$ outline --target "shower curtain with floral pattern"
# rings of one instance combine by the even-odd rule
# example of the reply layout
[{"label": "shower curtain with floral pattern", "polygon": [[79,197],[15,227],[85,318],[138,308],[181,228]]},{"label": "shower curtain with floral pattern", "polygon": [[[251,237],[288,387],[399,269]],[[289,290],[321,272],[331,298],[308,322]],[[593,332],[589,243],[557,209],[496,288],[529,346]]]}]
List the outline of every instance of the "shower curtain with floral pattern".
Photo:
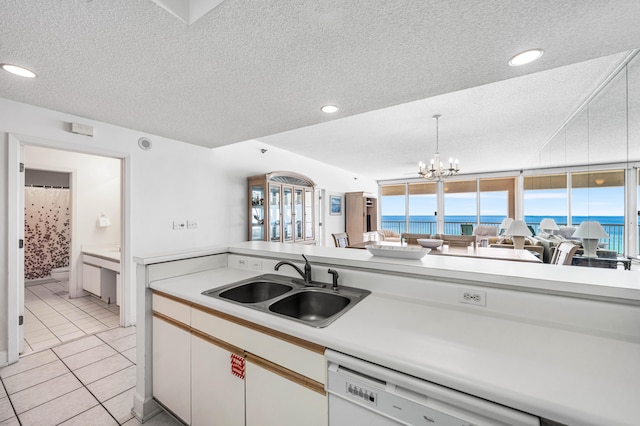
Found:
[{"label": "shower curtain with floral pattern", "polygon": [[55,188],[25,187],[25,249],[24,254],[25,262],[25,279],[43,278],[49,276],[52,269],[69,265],[70,247],[70,190],[65,188]]}]

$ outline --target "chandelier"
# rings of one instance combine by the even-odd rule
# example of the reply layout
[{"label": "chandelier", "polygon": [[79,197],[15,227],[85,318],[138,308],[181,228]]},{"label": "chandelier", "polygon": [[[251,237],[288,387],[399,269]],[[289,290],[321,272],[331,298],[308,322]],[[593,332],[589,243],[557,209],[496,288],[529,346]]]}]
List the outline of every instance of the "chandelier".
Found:
[{"label": "chandelier", "polygon": [[441,115],[437,114],[432,117],[436,120],[436,151],[434,156],[431,160],[429,165],[422,162],[419,163],[419,174],[423,179],[440,181],[444,177],[457,175],[459,171],[458,160],[457,158],[454,163],[453,158],[449,158],[449,166],[447,169],[440,159],[439,150],[438,151],[439,145],[439,128],[438,126]]}]

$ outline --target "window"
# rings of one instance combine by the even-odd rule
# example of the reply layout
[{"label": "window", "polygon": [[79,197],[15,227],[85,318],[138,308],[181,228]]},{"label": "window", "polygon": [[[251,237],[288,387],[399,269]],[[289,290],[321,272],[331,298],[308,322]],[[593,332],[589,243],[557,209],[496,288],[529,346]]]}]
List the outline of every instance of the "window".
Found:
[{"label": "window", "polygon": [[524,181],[524,204],[523,209],[525,222],[529,225],[533,226],[537,235],[539,222],[545,218],[553,218],[559,227],[567,225],[568,208],[567,189],[567,174],[555,174],[553,175],[531,176],[525,176]]},{"label": "window", "polygon": [[406,215],[406,184],[388,185],[381,187],[381,204],[380,208],[381,220],[381,229],[390,230],[399,233],[405,232],[407,220]]},{"label": "window", "polygon": [[515,198],[516,178],[493,178],[491,179],[480,179],[480,225],[499,226],[503,219],[508,217],[515,218]]},{"label": "window", "polygon": [[437,218],[436,214],[437,208],[437,183],[416,183],[408,185],[409,200],[409,232],[421,234],[433,234],[437,233]]},{"label": "window", "polygon": [[461,225],[470,224],[472,225],[477,223],[477,182],[476,179],[468,181],[459,181],[445,182],[444,187],[444,207],[445,211],[444,218],[444,234],[460,235],[462,231]]},{"label": "window", "polygon": [[577,226],[584,221],[597,221],[602,225],[609,238],[600,242],[608,243],[608,249],[624,253],[624,208],[625,204],[624,187],[624,170],[603,171],[571,173],[571,220],[572,226]]}]

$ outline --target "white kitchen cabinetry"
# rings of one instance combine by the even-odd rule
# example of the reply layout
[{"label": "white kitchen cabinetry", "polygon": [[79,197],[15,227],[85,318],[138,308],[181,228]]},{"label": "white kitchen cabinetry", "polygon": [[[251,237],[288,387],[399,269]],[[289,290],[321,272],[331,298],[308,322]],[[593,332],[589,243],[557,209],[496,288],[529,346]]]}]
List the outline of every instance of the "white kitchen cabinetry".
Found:
[{"label": "white kitchen cabinetry", "polygon": [[315,391],[305,387],[268,369],[255,364],[252,357],[248,357],[246,365],[246,426],[296,426],[300,425],[311,426],[326,426],[328,422],[328,414],[326,397]]},{"label": "white kitchen cabinetry", "polygon": [[153,330],[152,334],[153,344],[152,350],[153,362],[153,397],[187,424],[191,424],[191,336],[189,326],[189,306],[167,298],[159,298],[154,295],[153,301],[154,305]]},{"label": "white kitchen cabinetry", "polygon": [[[185,311],[189,304],[154,292],[153,299],[153,397],[188,424],[201,425],[215,424],[260,426],[269,425],[328,425],[328,401],[324,387],[326,366],[324,358],[324,348],[228,315],[196,305],[191,306],[190,316]],[[246,362],[240,378],[232,373],[232,353]]]},{"label": "white kitchen cabinetry", "polygon": [[232,374],[230,365],[232,352],[219,346],[202,336],[191,335],[191,367],[192,375],[191,379],[192,411],[191,424],[195,426],[212,424],[212,420],[215,419],[215,424],[230,426],[241,426],[245,424],[244,389],[245,385],[243,379]]},{"label": "white kitchen cabinetry", "polygon": [[101,268],[83,262],[82,269],[82,281],[83,289],[99,297],[101,296]]}]

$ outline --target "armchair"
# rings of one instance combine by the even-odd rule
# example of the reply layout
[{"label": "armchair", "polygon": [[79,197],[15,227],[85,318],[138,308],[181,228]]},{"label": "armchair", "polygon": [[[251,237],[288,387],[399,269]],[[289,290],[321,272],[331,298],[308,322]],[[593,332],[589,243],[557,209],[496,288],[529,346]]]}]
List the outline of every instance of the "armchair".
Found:
[{"label": "armchair", "polygon": [[379,233],[379,240],[382,241],[400,242],[401,240],[401,235],[398,233],[394,231],[385,229],[382,229],[377,231],[378,235]]}]

